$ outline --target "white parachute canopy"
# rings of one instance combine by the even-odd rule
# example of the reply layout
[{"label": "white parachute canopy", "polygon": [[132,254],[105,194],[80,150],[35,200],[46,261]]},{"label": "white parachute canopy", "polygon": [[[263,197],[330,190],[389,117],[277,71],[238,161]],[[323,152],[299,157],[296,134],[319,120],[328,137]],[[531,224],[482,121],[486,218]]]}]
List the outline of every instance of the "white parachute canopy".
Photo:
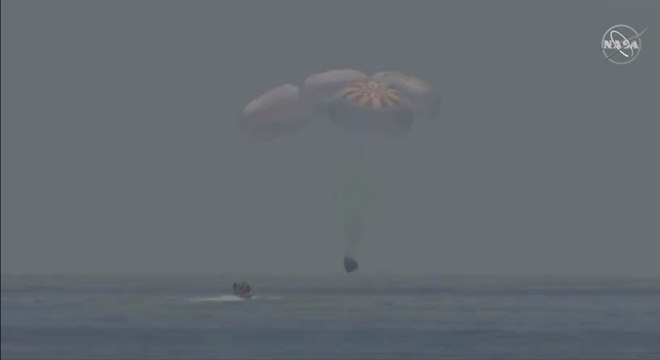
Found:
[{"label": "white parachute canopy", "polygon": [[242,134],[245,139],[251,142],[256,142],[265,141],[282,138],[290,135],[304,128],[311,120],[313,115],[311,107],[301,101],[299,88],[291,84],[285,84],[269,90],[249,103],[243,111],[240,118],[240,125]]}]

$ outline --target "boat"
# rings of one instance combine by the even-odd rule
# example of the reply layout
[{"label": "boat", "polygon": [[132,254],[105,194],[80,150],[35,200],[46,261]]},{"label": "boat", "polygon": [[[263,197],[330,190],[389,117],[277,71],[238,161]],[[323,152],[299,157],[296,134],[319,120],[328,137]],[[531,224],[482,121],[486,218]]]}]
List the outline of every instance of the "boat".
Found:
[{"label": "boat", "polygon": [[234,283],[233,287],[234,295],[244,299],[248,299],[252,297],[253,296],[253,292],[251,288],[247,283],[243,282],[238,282],[240,283]]}]

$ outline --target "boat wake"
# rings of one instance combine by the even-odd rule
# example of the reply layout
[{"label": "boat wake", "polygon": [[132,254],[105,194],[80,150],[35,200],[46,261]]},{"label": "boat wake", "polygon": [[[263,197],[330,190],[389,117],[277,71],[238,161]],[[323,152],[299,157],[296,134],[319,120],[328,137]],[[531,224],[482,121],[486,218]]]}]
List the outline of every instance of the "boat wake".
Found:
[{"label": "boat wake", "polygon": [[250,300],[279,300],[283,297],[273,296],[260,296],[256,295],[249,299],[247,299],[231,294],[223,294],[218,296],[205,297],[201,297],[195,298],[190,299],[191,302],[238,302]]},{"label": "boat wake", "polygon": [[240,297],[232,294],[222,294],[224,295],[209,297],[202,297],[190,299],[190,301],[195,302],[238,302],[246,300],[246,299]]},{"label": "boat wake", "polygon": [[277,296],[276,296],[253,296],[252,299],[257,300],[280,300],[284,298]]}]

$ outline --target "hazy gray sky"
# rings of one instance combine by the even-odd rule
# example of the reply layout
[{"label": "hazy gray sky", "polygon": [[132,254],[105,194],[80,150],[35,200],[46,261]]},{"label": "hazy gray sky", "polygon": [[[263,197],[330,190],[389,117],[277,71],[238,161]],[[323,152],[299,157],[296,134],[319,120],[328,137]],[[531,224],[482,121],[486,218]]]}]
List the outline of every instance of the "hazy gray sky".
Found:
[{"label": "hazy gray sky", "polygon": [[[439,120],[416,122],[408,138],[397,144],[375,144],[366,148],[364,174],[383,197],[381,205],[370,216],[358,252],[362,273],[572,274],[660,275],[660,196],[658,86],[660,6],[610,5],[603,3],[502,3],[331,1],[68,2],[2,1],[2,272],[143,272],[340,273],[343,248],[327,216],[336,195],[336,179],[356,150],[355,142],[320,121],[289,141],[252,145],[239,141],[237,119],[245,104],[268,88],[289,82],[299,84],[310,74],[335,67],[389,68],[424,77],[442,93],[443,109]],[[598,48],[604,30],[617,23],[648,29],[639,58],[625,67],[604,62]]]}]

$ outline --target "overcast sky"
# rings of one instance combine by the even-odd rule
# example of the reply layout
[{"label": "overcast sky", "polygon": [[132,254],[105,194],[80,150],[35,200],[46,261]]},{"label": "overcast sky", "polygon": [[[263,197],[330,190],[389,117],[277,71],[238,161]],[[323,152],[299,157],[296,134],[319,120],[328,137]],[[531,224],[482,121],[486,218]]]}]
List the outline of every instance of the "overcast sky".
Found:
[{"label": "overcast sky", "polygon": [[[489,2],[462,4],[458,2],[238,1],[160,2],[2,1],[2,273],[202,272],[329,274],[342,273],[343,246],[330,216],[337,193],[337,179],[357,149],[355,142],[320,119],[289,141],[246,145],[238,137],[237,117],[248,102],[267,89],[285,83],[300,84],[310,74],[332,68],[395,69],[428,79],[444,98],[440,118],[416,122],[404,142],[369,145],[364,156],[363,176],[380,196],[380,205],[370,213],[357,253],[363,274],[461,274],[660,275],[660,127],[658,82],[660,7],[653,5],[608,5],[604,2],[557,3]],[[639,57],[629,65],[606,64],[598,50],[604,30],[620,22],[641,30],[648,27]]]}]

